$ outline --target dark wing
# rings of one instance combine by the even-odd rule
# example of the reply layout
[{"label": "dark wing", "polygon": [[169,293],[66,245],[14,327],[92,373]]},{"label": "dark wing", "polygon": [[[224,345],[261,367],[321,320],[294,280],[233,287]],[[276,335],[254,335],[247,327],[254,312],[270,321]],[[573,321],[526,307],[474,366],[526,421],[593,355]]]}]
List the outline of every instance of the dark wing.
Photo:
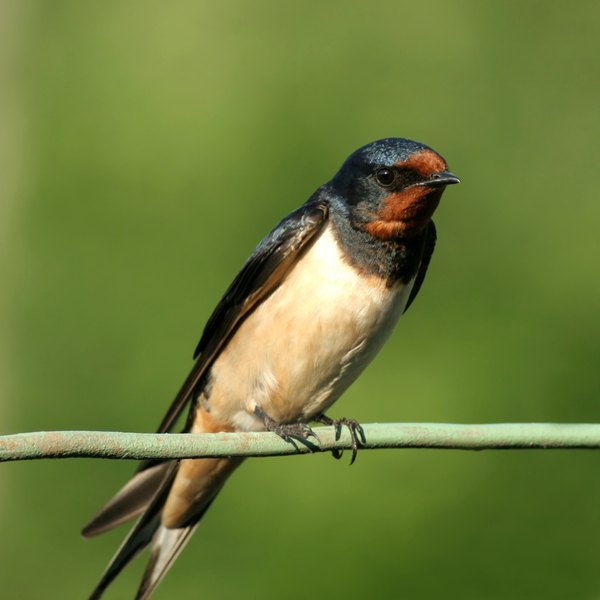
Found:
[{"label": "dark wing", "polygon": [[[302,254],[306,250],[327,221],[328,215],[328,205],[324,202],[313,199],[289,215],[260,243],[227,290],[208,321],[194,355],[197,360],[158,428],[159,433],[169,431],[202,382],[202,378],[242,321],[277,288]],[[117,493],[83,529],[83,535],[90,538],[146,511],[158,491],[168,487],[171,461],[155,461],[142,461],[134,477]]]},{"label": "dark wing", "polygon": [[170,406],[158,429],[159,434],[170,430],[182,410],[190,399],[194,390],[212,362],[244,319],[279,286],[287,274],[326,222],[328,217],[328,206],[325,201],[311,200],[285,218],[262,240],[227,290],[208,321],[195,351],[194,358],[198,358],[197,362]]},{"label": "dark wing", "polygon": [[425,233],[425,238],[422,256],[418,272],[405,308],[404,313],[407,311],[418,294],[425,277],[430,261],[432,255],[434,250],[437,237],[434,222],[430,220]]}]

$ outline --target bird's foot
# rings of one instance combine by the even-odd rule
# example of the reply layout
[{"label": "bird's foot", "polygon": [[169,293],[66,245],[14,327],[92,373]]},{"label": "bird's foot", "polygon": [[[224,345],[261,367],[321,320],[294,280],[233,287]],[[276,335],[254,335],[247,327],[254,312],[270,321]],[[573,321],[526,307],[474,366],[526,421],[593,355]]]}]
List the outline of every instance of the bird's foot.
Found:
[{"label": "bird's foot", "polygon": [[[360,424],[354,419],[347,418],[343,417],[338,419],[333,419],[321,413],[314,421],[327,425],[331,425],[335,427],[336,435],[336,439],[340,438],[342,426],[347,426],[350,433],[351,441],[352,455],[350,465],[354,463],[357,456],[360,435],[362,443],[366,442],[364,432]],[[335,459],[340,459],[344,451],[335,449],[331,452]]]},{"label": "bird's foot", "polygon": [[254,412],[262,421],[268,431],[275,433],[287,442],[292,443],[296,440],[300,442],[313,451],[314,445],[308,441],[308,438],[313,437],[318,440],[317,436],[309,425],[305,423],[296,423],[282,424],[269,417],[259,406],[255,406]]}]

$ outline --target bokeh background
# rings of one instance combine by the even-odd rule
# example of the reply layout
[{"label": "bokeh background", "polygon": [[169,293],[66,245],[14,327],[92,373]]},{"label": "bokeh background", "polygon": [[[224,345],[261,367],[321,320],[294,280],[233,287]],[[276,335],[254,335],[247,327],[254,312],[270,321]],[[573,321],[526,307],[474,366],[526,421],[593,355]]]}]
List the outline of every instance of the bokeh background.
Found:
[{"label": "bokeh background", "polygon": [[[210,311],[255,244],[274,224],[328,179],[353,149],[378,137],[403,136],[426,142],[441,152],[464,183],[448,190],[437,213],[439,244],[422,293],[381,355],[332,411],[363,421],[505,422],[510,421],[598,422],[600,418],[599,119],[600,93],[600,6],[599,2],[359,1],[256,2],[4,0],[0,4],[0,326],[0,420],[2,432],[63,429],[153,430],[191,364],[191,354]],[[415,450],[363,452],[352,469],[326,455],[249,461],[232,479],[155,598],[315,598],[600,599],[600,454],[591,452],[464,452]],[[79,528],[133,471],[129,462],[72,460],[5,464],[0,469],[0,597],[20,599],[85,598],[124,534],[124,528],[90,542],[79,538]],[[106,598],[132,598],[143,564],[139,561],[115,582]]]}]

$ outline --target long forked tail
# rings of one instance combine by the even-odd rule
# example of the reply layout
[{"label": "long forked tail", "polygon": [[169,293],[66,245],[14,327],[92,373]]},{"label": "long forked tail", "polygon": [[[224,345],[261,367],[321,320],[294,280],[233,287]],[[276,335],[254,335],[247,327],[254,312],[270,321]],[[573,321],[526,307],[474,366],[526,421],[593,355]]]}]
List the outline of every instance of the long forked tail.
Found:
[{"label": "long forked tail", "polygon": [[195,530],[199,521],[210,506],[230,474],[240,463],[242,459],[189,459],[150,466],[146,471],[138,472],[82,531],[86,538],[103,532],[144,511],[117,551],[91,595],[90,600],[99,599],[108,586],[129,562],[135,558],[146,546],[151,545],[151,554],[135,600],[148,600]]},{"label": "long forked tail", "polygon": [[[139,554],[152,540],[155,534],[160,528],[161,509],[165,502],[177,470],[177,463],[174,462],[168,465],[169,472],[156,491],[155,489],[148,505],[142,507],[145,511],[124,540],[107,567],[95,589],[90,596],[90,600],[99,599],[108,586],[129,562]],[[103,509],[83,530],[83,535],[87,537],[103,532],[124,521],[130,516],[134,516],[139,509],[139,501],[133,509],[124,511],[123,517],[116,512],[115,506],[126,505],[122,498],[131,495],[132,482],[129,482]],[[134,494],[135,500],[139,498],[139,494]],[[110,521],[108,515],[116,517]]]}]

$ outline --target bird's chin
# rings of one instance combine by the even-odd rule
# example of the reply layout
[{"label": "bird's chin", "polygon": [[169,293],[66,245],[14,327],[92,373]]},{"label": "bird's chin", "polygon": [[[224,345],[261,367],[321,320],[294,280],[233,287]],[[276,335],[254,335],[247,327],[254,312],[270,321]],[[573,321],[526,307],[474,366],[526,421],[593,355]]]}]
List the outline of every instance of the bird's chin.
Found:
[{"label": "bird's chin", "polygon": [[382,208],[374,214],[372,219],[361,227],[367,232],[378,239],[387,241],[397,239],[414,237],[423,231],[438,206],[443,190],[435,188],[414,187],[406,189],[402,192],[390,195],[384,199]]}]

